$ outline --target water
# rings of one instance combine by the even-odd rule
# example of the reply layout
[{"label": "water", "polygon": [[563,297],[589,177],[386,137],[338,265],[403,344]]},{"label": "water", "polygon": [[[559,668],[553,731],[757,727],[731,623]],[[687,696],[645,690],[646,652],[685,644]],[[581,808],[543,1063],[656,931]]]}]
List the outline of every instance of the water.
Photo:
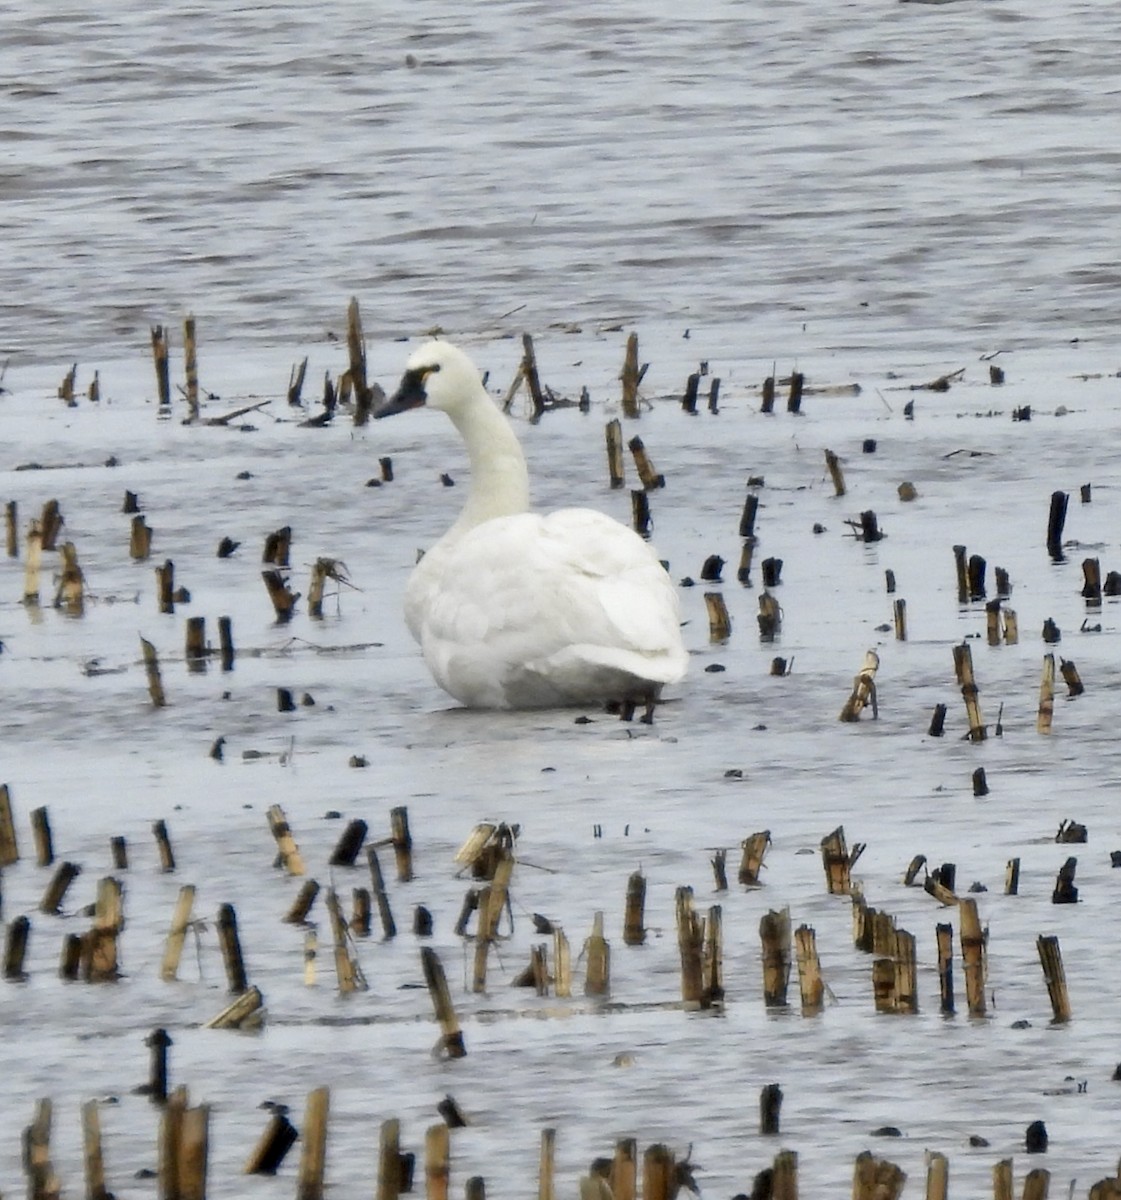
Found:
[{"label": "water", "polygon": [[[23,606],[23,561],[0,558],[1,781],[11,784],[24,858],[3,875],[3,919],[30,916],[29,981],[0,985],[0,1191],[20,1186],[19,1135],[40,1095],[56,1100],[55,1158],[69,1195],[80,1180],[79,1102],[101,1096],[109,1185],[118,1196],[153,1197],[158,1111],[132,1090],[146,1078],[150,1029],[170,1029],[172,1079],[212,1106],[211,1196],[291,1196],[295,1155],[272,1182],[239,1174],[274,1098],[291,1105],[298,1125],[308,1088],[332,1084],[327,1180],[337,1196],[371,1191],[378,1122],[395,1115],[412,1151],[449,1091],[473,1120],[452,1138],[452,1194],[477,1173],[500,1200],[533,1190],[541,1128],[557,1127],[560,1191],[624,1135],[694,1149],[705,1197],[733,1196],[786,1145],[800,1153],[802,1194],[849,1195],[853,1156],[867,1147],[904,1165],[918,1194],[928,1147],[949,1155],[955,1194],[987,1194],[996,1160],[1051,1167],[1055,1191],[1112,1173],[1118,1145],[1115,880],[1118,602],[1091,612],[1080,594],[1083,556],[1117,569],[1119,398],[1112,123],[1120,17],[1091,4],[711,4],[699,15],[522,4],[288,5],[52,12],[9,7],[0,52],[0,360],[11,358],[0,402],[0,498],[18,502],[21,532],[46,499],[58,498],[90,592],[80,621],[52,608],[54,557],[46,556],[40,609]],[[446,706],[403,628],[399,602],[411,562],[453,519],[467,480],[455,432],[436,416],[302,430],[281,397],[290,362],[308,353],[312,380],[346,365],[337,332],[351,294],[362,299],[372,376],[389,385],[408,353],[395,339],[438,325],[466,336],[498,394],[516,370],[523,328],[536,333],[544,380],[569,397],[590,386],[592,414],[560,409],[535,426],[514,406],[541,508],[585,502],[628,521],[629,496],[608,489],[602,454],[627,329],[640,330],[648,408],[635,424],[668,487],[651,496],[657,545],[678,580],[720,553],[733,638],[711,646],[702,587],[680,589],[693,670],[650,726],[548,714],[469,714]],[[263,810],[286,808],[312,876],[348,899],[369,873],[327,866],[343,818],[362,817],[381,838],[394,805],[410,809],[418,878],[389,884],[399,937],[357,946],[371,991],[341,999],[319,900],[319,983],[303,986],[304,930],[281,922],[300,883],[276,871]],[[850,902],[825,894],[818,844],[838,824],[869,846],[856,871],[869,898],[918,938],[920,1014],[875,1016],[868,956],[852,948]],[[484,816],[521,824],[512,936],[492,958],[486,995],[465,990],[470,951],[451,930],[470,881],[455,874],[454,851]],[[959,891],[974,881],[989,940],[989,1018],[953,1017],[939,1015],[933,926],[957,917],[900,879],[913,854],[958,864]],[[599,910],[613,946],[613,1009],[566,1001],[509,988],[536,943],[530,913],[560,921],[577,953]],[[760,994],[758,920],[778,907],[814,927],[833,1002],[813,1019],[768,1013]],[[198,315],[207,417],[271,395],[245,430],[156,419],[147,326]],[[129,838],[122,981],[97,987],[56,978],[62,935],[83,930],[112,834]],[[722,1018],[681,1012],[672,905],[681,885],[724,907],[726,1009]],[[295,589],[319,554],[343,559],[354,582],[322,620],[276,626],[259,577],[263,536],[291,524]],[[229,998],[211,924],[219,903],[236,905],[251,980],[264,991],[271,1021],[258,1037],[202,1029]],[[469,1048],[461,1063],[437,1062],[410,914],[428,904]],[[1021,642],[987,646],[983,604],[958,605],[951,547],[961,542],[1011,572]],[[157,613],[151,562],[130,562],[123,489],[138,491],[156,546],[193,597],[174,614]],[[59,918],[36,911],[50,874],[30,857],[28,811],[48,806],[58,856],[83,865]],[[762,889],[713,894],[710,856],[764,827],[773,835]],[[235,672],[189,673],[182,655],[185,616],[233,616]],[[1004,736],[969,745],[950,652],[970,637],[986,720],[1003,710]],[[1051,737],[1034,732],[1043,651],[1076,660],[1088,692],[1056,707]],[[774,362],[844,391],[807,393],[801,417],[759,415],[758,384]],[[157,972],[178,888],[195,883],[201,927],[174,985]],[[1061,937],[1075,1021],[1054,1028],[1034,945],[1040,932]],[[745,478],[762,477],[754,587],[734,583]],[[721,414],[686,417],[671,400],[702,357],[723,379]],[[868,647],[879,649],[880,720],[836,721]],[[758,560],[784,559],[780,641],[757,640]],[[625,878],[640,865],[648,877],[646,946],[620,941]],[[1067,562],[1052,566],[1042,544],[1048,496],[1071,491]],[[138,659],[138,634],[158,646],[170,705],[152,710]],[[778,1080],[786,1093],[781,1140],[757,1134],[758,1090]],[[56,384],[77,358],[80,394],[100,367],[103,402],[62,406]],[[1077,854],[1081,904],[1053,907],[1050,889],[1067,852]],[[886,568],[909,605],[910,640],[893,641]],[[179,869],[159,873],[149,826],[168,820]],[[1023,1156],[1024,1128],[1042,1117],[1053,1141],[1044,1161]],[[844,522],[876,509],[886,540],[859,545]],[[841,455],[850,492],[836,499],[823,466],[826,447]],[[1089,826],[1088,846],[1056,846],[1053,831],[1068,818]],[[959,366],[966,371],[947,394],[910,389]],[[1008,382],[993,388],[979,353],[999,350]],[[950,706],[945,739],[924,737],[935,703]],[[1020,896],[1003,895],[1004,865],[1022,858]],[[369,488],[380,455],[393,456],[394,482]],[[278,714],[277,687],[317,702]],[[982,764],[992,793],[975,800],[969,777]],[[1038,638],[1047,616],[1064,631],[1057,648]],[[242,542],[234,558],[215,557],[221,536]]]},{"label": "water", "polygon": [[1121,15],[1103,4],[711,2],[695,14],[653,2],[609,11],[531,2],[472,5],[446,3],[191,5],[174,12],[125,0],[98,14],[15,2],[0,50],[0,237],[0,352],[17,360],[63,360],[145,343],[148,325],[195,311],[210,342],[305,342],[336,328],[351,293],[362,298],[369,333],[381,337],[441,326],[451,331],[540,332],[551,325],[717,327],[769,354],[791,348],[805,326],[830,345],[1043,345],[1112,334],[1117,222],[1111,195],[1120,154],[1111,146]]},{"label": "water", "polygon": [[[27,983],[0,982],[0,1177],[7,1195],[19,1182],[18,1135],[39,1095],[55,1100],[55,1162],[69,1189],[80,1178],[79,1103],[100,1097],[109,1183],[118,1196],[152,1197],[158,1111],[133,1090],[148,1077],[144,1040],[157,1025],[171,1031],[171,1079],[211,1106],[211,1196],[292,1195],[295,1156],[273,1182],[240,1176],[271,1099],[291,1105],[298,1126],[309,1088],[332,1085],[327,1178],[340,1195],[373,1187],[377,1123],[400,1117],[405,1147],[418,1152],[439,1100],[451,1091],[473,1120],[452,1138],[453,1193],[474,1173],[500,1198],[534,1187],[540,1129],[558,1128],[558,1170],[565,1190],[623,1135],[694,1151],[705,1196],[733,1196],[785,1146],[798,1151],[803,1189],[847,1196],[853,1157],[867,1147],[901,1164],[919,1189],[928,1147],[948,1154],[956,1187],[986,1192],[995,1161],[1012,1155],[1022,1178],[1026,1124],[1045,1119],[1056,1186],[1077,1177],[1079,1193],[1114,1169],[1117,1142],[1115,877],[1119,619],[1116,600],[1090,611],[1079,593],[1083,555],[1116,568],[1118,378],[1075,379],[1095,357],[1076,348],[1009,354],[1002,390],[974,362],[947,395],[919,392],[848,355],[862,393],[805,397],[803,417],[763,416],[747,386],[729,387],[718,417],[659,400],[634,424],[668,486],[651,496],[658,547],[679,579],[720,553],[734,632],[727,645],[710,645],[702,586],[680,589],[692,672],[649,727],[571,713],[475,714],[447,707],[404,629],[399,602],[414,554],[450,522],[463,495],[463,452],[446,421],[420,412],[363,428],[301,429],[282,401],[255,415],[251,431],[157,420],[144,354],[113,367],[113,399],[67,409],[53,395],[53,369],[21,369],[4,404],[0,494],[19,502],[22,522],[57,497],[86,575],[89,598],[81,620],[51,608],[55,559],[47,555],[40,609],[22,606],[23,562],[0,558],[4,780],[11,785],[24,858],[3,872],[3,917],[32,919]],[[313,878],[349,897],[369,872],[326,865],[344,819],[360,817],[382,838],[394,805],[408,805],[418,877],[401,885],[383,851],[398,937],[357,942],[371,991],[345,999],[334,988],[328,922],[318,900],[319,983],[303,986],[304,930],[281,922],[300,884],[275,869],[264,809],[283,803]],[[853,948],[849,900],[826,894],[818,843],[840,823],[868,848],[856,871],[870,901],[918,939],[920,1014],[894,1019],[873,1013],[869,956]],[[989,939],[988,1018],[967,1018],[958,968],[958,1016],[939,1015],[933,926],[957,917],[900,879],[913,854],[957,863],[959,891],[976,881]],[[491,958],[486,994],[466,990],[471,948],[452,932],[468,886],[452,857],[477,819],[519,823],[513,934]],[[628,496],[607,487],[602,421],[618,409],[598,400],[591,415],[562,409],[533,426],[515,414],[542,506],[587,502],[627,521]],[[562,923],[577,955],[598,910],[613,946],[612,1011],[577,995],[539,999],[509,984],[538,942],[532,912]],[[781,1014],[762,1006],[757,925],[767,910],[781,908],[814,927],[832,1002],[817,1018]],[[64,984],[56,974],[62,936],[83,930],[113,834],[129,839],[120,983]],[[725,1015],[681,1013],[673,893],[682,885],[725,910]],[[302,591],[317,554],[345,560],[354,583],[314,622],[302,601],[290,626],[276,626],[259,575],[262,537],[285,522],[294,528],[292,587]],[[228,1000],[212,922],[220,903],[236,906],[250,980],[264,992],[271,1020],[258,1037],[201,1028]],[[986,646],[984,605],[957,605],[951,545],[960,540],[1010,571],[1022,637],[1017,645]],[[466,1060],[439,1062],[410,919],[414,904],[429,906],[469,1048]],[[546,377],[569,394],[586,378],[602,397],[619,362],[618,336],[545,338]],[[130,562],[123,489],[139,492],[159,563],[169,556],[191,602],[158,614],[151,562]],[[182,658],[184,619],[231,614],[239,655],[233,673],[190,673]],[[31,857],[28,812],[49,808],[58,856],[84,867],[58,918],[37,911],[51,873]],[[734,882],[740,839],[764,828],[773,834],[762,889],[712,892],[711,850],[724,846]],[[1076,660],[1088,692],[1056,706],[1052,736],[1034,732],[1042,650]],[[950,649],[970,636],[985,720],[1002,715],[1005,736],[969,745]],[[174,985],[157,975],[178,888],[191,883],[202,922]],[[1075,1021],[1054,1029],[1034,945],[1040,932],[1061,937]],[[1094,502],[1070,507],[1068,561],[1052,567],[1042,544],[1048,492],[1092,480]],[[745,475],[762,475],[754,587],[733,582]],[[836,718],[868,646],[879,651],[879,720],[843,725]],[[759,559],[783,558],[780,640],[763,644],[756,635]],[[646,946],[621,944],[625,879],[640,866],[648,879]],[[152,710],[139,662],[138,634],[158,646],[169,706]],[[757,1134],[756,1097],[772,1081],[785,1091],[780,1141]],[[890,566],[908,606],[910,640],[894,642],[883,571]],[[1080,905],[1052,906],[1054,875],[1069,852],[1077,855]],[[210,361],[217,379],[277,366],[265,353]],[[150,824],[168,820],[178,870],[159,873]],[[886,540],[861,546],[844,524],[872,506]],[[507,380],[520,347],[497,340],[479,360]],[[824,446],[842,456],[849,494],[837,500],[824,469]],[[1088,825],[1088,846],[1056,846],[1053,832],[1069,818]],[[924,736],[937,702],[949,705],[945,739]],[[1004,865],[1022,858],[1020,895],[1003,895]],[[381,454],[393,455],[394,482],[368,488]],[[1058,647],[1042,647],[1038,632],[1049,615],[1064,632]],[[277,713],[277,687],[316,703]],[[985,766],[991,794],[975,800],[969,776]],[[657,358],[680,372],[685,341]],[[223,535],[242,543],[231,559],[214,555]],[[383,371],[405,351],[391,344],[375,357]],[[897,499],[900,479],[916,482],[917,501]],[[886,1144],[871,1133],[886,1124],[905,1135]],[[788,677],[770,674],[776,653],[792,664]],[[223,763],[208,756],[216,737],[226,738]]]}]

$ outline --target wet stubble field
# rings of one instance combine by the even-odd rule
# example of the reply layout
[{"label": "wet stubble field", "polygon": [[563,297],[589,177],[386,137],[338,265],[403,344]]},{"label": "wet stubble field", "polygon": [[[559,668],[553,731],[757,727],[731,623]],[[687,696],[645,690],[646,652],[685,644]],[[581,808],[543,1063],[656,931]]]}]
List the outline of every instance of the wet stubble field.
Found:
[{"label": "wet stubble field", "polygon": [[[100,1097],[108,1180],[117,1195],[154,1195],[158,1109],[133,1090],[147,1080],[151,1030],[168,1029],[172,1081],[211,1106],[211,1195],[286,1195],[295,1187],[295,1152],[274,1181],[239,1174],[275,1100],[289,1105],[298,1126],[309,1089],[331,1085],[327,1178],[336,1195],[373,1187],[379,1122],[400,1117],[404,1147],[418,1151],[448,1092],[471,1121],[452,1135],[452,1188],[478,1173],[498,1197],[535,1187],[541,1129],[557,1128],[557,1170],[566,1189],[622,1136],[692,1152],[703,1194],[732,1196],[783,1148],[796,1150],[804,1189],[845,1195],[855,1154],[867,1148],[900,1164],[921,1188],[926,1149],[947,1154],[954,1188],[987,1189],[995,1161],[1014,1155],[1018,1174],[1040,1162],[1081,1192],[1116,1166],[1115,948],[1118,679],[1116,600],[1092,609],[1081,595],[1085,557],[1115,567],[1118,472],[1111,444],[1121,422],[1116,365],[1076,348],[1005,355],[1001,388],[978,358],[877,360],[828,352],[806,360],[803,413],[760,414],[758,385],[771,364],[718,351],[708,368],[722,379],[719,413],[684,414],[679,396],[697,347],[668,332],[643,341],[645,411],[624,430],[641,436],[666,487],[650,493],[654,541],[680,588],[692,672],[645,725],[596,712],[491,713],[457,710],[432,685],[401,621],[400,596],[415,553],[451,522],[467,484],[462,453],[443,417],[420,412],[356,429],[343,413],[326,428],[305,428],[281,395],[291,355],[204,359],[203,378],[225,381],[203,417],[271,400],[232,426],[183,425],[184,408],[161,420],[143,354],[103,365],[101,402],[57,400],[62,368],[11,370],[1,402],[3,499],[18,503],[21,556],[0,562],[4,761],[22,857],[3,871],[4,934],[21,913],[32,921],[24,982],[0,982],[3,1037],[1,1179],[19,1186],[19,1131],[38,1096],[55,1100],[55,1164],[70,1189],[79,1186],[79,1103]],[[536,505],[589,504],[629,521],[630,496],[608,487],[603,424],[616,415],[623,333],[539,339],[542,376],[562,397],[591,392],[591,412],[561,407],[531,424],[519,399],[512,415],[529,456]],[[416,878],[401,884],[381,849],[398,936],[354,940],[368,991],[339,995],[323,898],[311,910],[320,945],[316,982],[304,982],[305,928],[282,922],[302,882],[278,869],[265,811],[283,805],[313,880],[337,888],[346,913],[369,871],[327,865],[347,820],[365,819],[371,840],[388,837],[390,809],[408,807]],[[889,1016],[874,1012],[870,955],[854,948],[851,899],[827,893],[819,842],[838,825],[867,848],[853,871],[867,900],[917,937],[919,1012]],[[959,894],[972,886],[988,939],[987,1016],[969,1017],[957,958],[957,1015],[940,1013],[934,926],[958,916],[901,878],[914,855],[956,864]],[[470,880],[453,858],[478,821],[518,825],[511,904],[482,994],[469,991],[474,947],[454,930]],[[111,872],[110,836],[129,841],[119,982],[62,982],[57,971],[64,935],[88,929],[97,881]],[[759,919],[777,909],[815,929],[828,1000],[820,1015],[802,1017],[793,969],[788,1009],[763,1005]],[[723,910],[725,1001],[716,1012],[683,1008],[673,902],[679,886]],[[350,580],[312,621],[302,599],[291,622],[277,625],[260,573],[265,535],[292,526],[291,587],[303,593],[317,556],[341,559]],[[26,526],[54,498],[86,579],[82,616],[52,606],[57,555],[45,554],[39,606],[23,604]],[[235,906],[249,979],[263,993],[269,1017],[255,1034],[202,1028],[230,999],[213,921],[221,904]],[[1019,643],[988,645],[984,602],[958,603],[953,545],[981,555],[1010,574]],[[573,999],[510,986],[540,942],[533,913],[563,927],[574,949]],[[463,1026],[468,1055],[453,1062],[431,1053],[439,1035],[421,973],[421,944],[441,955]],[[28,814],[48,808],[57,858],[83,868],[57,916],[37,911],[53,869],[35,865]],[[187,617],[232,619],[236,663],[191,672],[183,658]],[[1086,691],[1068,702],[1060,679],[1051,735],[1035,730],[1044,653],[1075,662]],[[158,976],[175,898],[194,884],[198,925],[173,984]],[[584,997],[580,951],[599,911],[612,949],[610,999]],[[1059,936],[1074,1019],[1055,1026],[1034,942]],[[988,739],[970,743],[952,648],[969,640]],[[837,717],[868,649],[878,651],[877,714],[846,725]],[[781,632],[772,644],[758,636],[759,563],[781,557]],[[622,944],[625,882],[639,868],[647,879],[645,945]],[[519,364],[519,342],[471,345],[499,397]],[[759,888],[736,884],[740,840],[764,829],[772,838]],[[124,492],[133,490],[154,533],[151,560],[131,561]],[[757,496],[755,565],[748,585],[737,581],[740,518],[747,495]],[[1044,544],[1052,491],[1070,493],[1064,562],[1052,563]],[[780,1138],[758,1134],[759,1091],[777,1081],[785,1094]],[[141,636],[158,649],[168,704],[152,707],[140,658]],[[154,567],[169,559],[190,600],[159,613]],[[733,620],[730,638],[711,643],[703,593],[721,591]],[[391,386],[407,348],[372,344],[370,374]],[[1051,904],[1056,872],[1074,853],[1079,904]],[[1051,1136],[1045,1159],[1026,1159],[1024,1129],[1042,1118]],[[177,869],[161,873],[151,824],[165,820]],[[847,523],[875,510],[884,540],[864,544]],[[1057,827],[1071,818],[1088,826],[1086,845],[1056,845]],[[726,848],[732,887],[717,894],[710,859]],[[836,497],[824,450],[839,454],[849,492]],[[895,640],[892,601],[907,600],[908,639]],[[340,370],[342,350],[317,346],[312,366]],[[411,932],[417,904],[435,917],[430,940]],[[711,554],[726,559],[721,583],[698,581]],[[1004,895],[1005,864],[1021,859],[1019,895]],[[927,736],[935,704],[948,705],[944,738]],[[911,390],[962,367],[948,391]],[[297,697],[296,711],[277,711],[278,688]],[[974,797],[975,768],[985,768],[990,793]],[[1062,630],[1059,644],[1042,642],[1047,617]],[[223,536],[241,543],[231,558],[216,556]],[[371,487],[388,455],[394,479]]]}]

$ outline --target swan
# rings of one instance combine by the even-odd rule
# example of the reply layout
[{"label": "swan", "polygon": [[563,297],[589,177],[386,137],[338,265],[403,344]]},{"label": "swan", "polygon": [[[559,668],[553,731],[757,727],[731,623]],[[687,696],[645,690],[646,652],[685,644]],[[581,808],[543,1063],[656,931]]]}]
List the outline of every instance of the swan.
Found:
[{"label": "swan", "polygon": [[421,558],[408,579],[404,603],[405,619],[437,684],[463,705],[473,708],[521,709],[618,702],[654,702],[664,685],[679,681],[686,672],[687,654],[682,641],[677,596],[669,576],[648,545],[629,528],[593,509],[567,508],[543,515],[530,512],[528,468],[515,432],[482,386],[479,373],[467,354],[446,341],[428,341],[409,357],[399,389],[373,413],[379,419],[422,406],[446,412],[465,441],[472,476],[466,503],[453,525]]}]

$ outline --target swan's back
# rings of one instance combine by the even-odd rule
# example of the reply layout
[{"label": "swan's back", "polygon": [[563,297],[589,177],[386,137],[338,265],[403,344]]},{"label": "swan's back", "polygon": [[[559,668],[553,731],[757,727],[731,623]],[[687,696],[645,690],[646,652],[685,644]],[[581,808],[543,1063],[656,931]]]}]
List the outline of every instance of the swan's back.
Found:
[{"label": "swan's back", "polygon": [[475,707],[537,707],[655,697],[664,685],[683,678],[687,660],[680,633],[677,597],[668,575],[645,543],[628,528],[592,509],[563,509],[545,516],[527,513],[497,518],[475,527],[449,545],[438,543],[415,569],[406,593],[406,618],[438,684],[463,703]]}]

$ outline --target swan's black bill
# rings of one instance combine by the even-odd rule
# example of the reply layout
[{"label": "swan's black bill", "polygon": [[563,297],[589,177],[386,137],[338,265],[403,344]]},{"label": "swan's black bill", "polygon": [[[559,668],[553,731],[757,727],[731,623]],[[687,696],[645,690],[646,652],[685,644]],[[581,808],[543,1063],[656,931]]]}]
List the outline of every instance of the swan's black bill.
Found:
[{"label": "swan's black bill", "polygon": [[395,394],[376,408],[372,415],[377,419],[394,415],[426,404],[427,397],[424,385],[427,378],[434,368],[428,367],[412,369],[406,371]]}]

